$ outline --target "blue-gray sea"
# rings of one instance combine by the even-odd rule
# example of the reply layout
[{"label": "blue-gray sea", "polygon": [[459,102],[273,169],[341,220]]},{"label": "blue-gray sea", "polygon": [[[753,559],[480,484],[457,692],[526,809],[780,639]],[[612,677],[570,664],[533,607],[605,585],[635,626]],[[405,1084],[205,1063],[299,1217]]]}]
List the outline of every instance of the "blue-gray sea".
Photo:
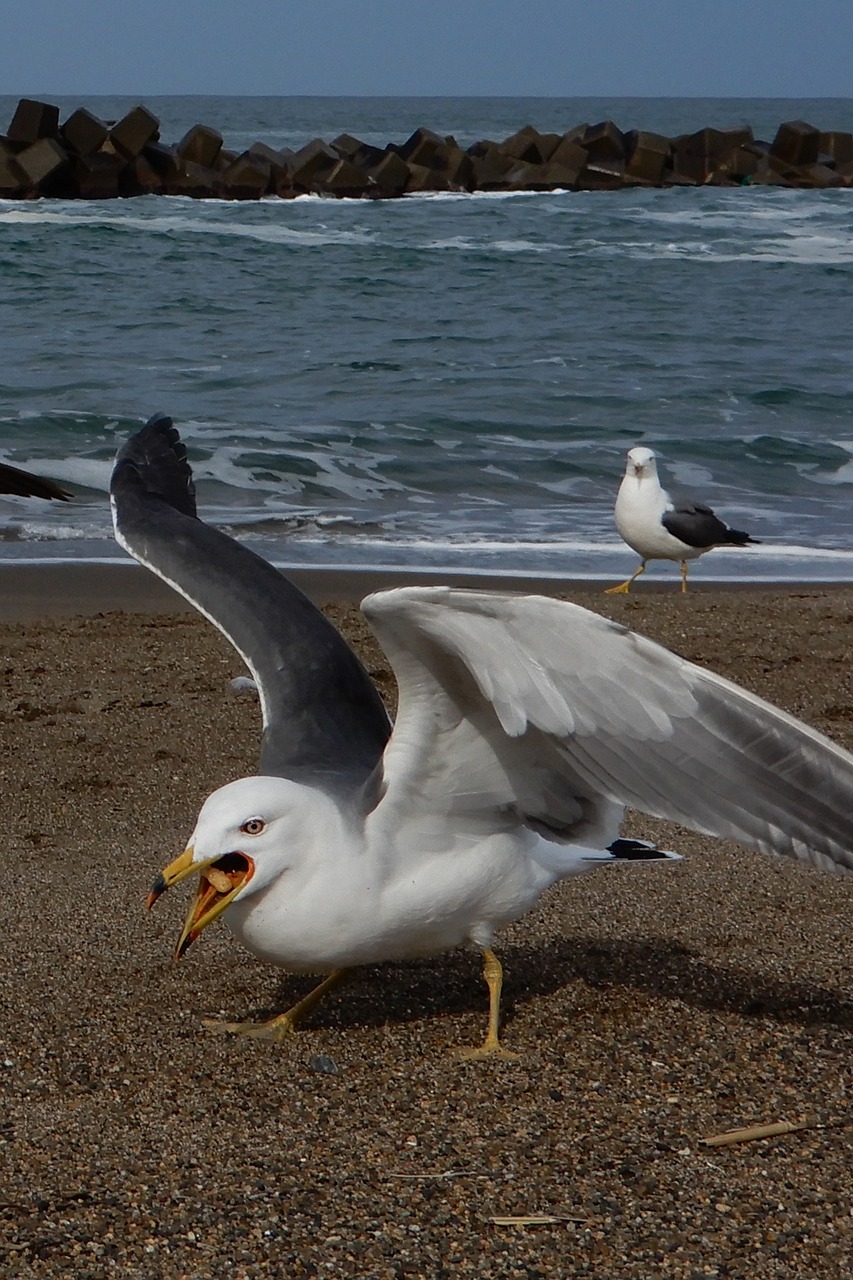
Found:
[{"label": "blue-gray sea", "polygon": [[[627,574],[637,562],[615,533],[611,512],[626,450],[640,442],[657,450],[670,491],[700,498],[763,542],[755,550],[712,553],[693,574],[709,579],[849,580],[853,574],[853,190],[800,191],[745,187],[546,194],[429,196],[382,202],[299,199],[240,203],[152,197],[110,202],[0,202],[0,458],[64,481],[77,494],[70,505],[0,498],[0,559],[121,558],[111,536],[106,490],[115,448],[155,410],[170,412],[188,441],[204,516],[251,541],[278,564],[395,565],[582,576]],[[347,131],[373,143],[402,142],[418,124],[455,136],[460,143],[506,136],[525,124],[556,131],[601,119],[669,134],[746,123],[765,139],[785,120],[804,118],[824,129],[853,129],[853,100],[202,98],[145,98],[161,122],[161,137],[174,142],[194,123],[212,124],[236,150],[256,140],[295,147]],[[65,115],[79,105],[116,119],[138,99],[56,99]],[[16,100],[0,97],[0,132],[11,117]],[[654,570],[677,581],[676,565]]]}]

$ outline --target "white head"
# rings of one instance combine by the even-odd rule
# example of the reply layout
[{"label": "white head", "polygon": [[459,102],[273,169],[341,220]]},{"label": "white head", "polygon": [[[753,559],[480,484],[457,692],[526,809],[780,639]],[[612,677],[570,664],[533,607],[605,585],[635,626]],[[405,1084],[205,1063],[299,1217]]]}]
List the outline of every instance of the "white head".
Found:
[{"label": "white head", "polygon": [[251,880],[254,890],[267,883],[291,863],[295,850],[306,841],[306,829],[318,799],[316,789],[280,777],[256,776],[236,780],[216,790],[204,801],[189,843],[193,850],[193,865],[239,852],[256,864]]},{"label": "white head", "polygon": [[657,479],[656,457],[653,451],[644,447],[636,447],[627,452],[627,456],[625,476],[641,480],[647,478]]},{"label": "white head", "polygon": [[258,893],[310,854],[316,840],[313,828],[324,823],[321,815],[332,802],[318,790],[283,778],[258,776],[236,780],[213,792],[204,803],[186,851],[156,878],[149,899],[149,907],[166,889],[195,873],[200,875],[197,892],[186,919],[175,956],[181,956],[202,931],[232,903]]}]

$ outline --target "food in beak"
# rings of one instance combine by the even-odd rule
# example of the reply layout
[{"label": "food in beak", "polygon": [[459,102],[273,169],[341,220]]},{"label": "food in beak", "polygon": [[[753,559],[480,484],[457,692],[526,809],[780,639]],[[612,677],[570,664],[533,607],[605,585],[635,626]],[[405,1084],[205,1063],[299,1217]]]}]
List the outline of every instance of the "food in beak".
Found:
[{"label": "food in beak", "polygon": [[189,909],[181,936],[174,952],[174,959],[180,958],[210,923],[218,917],[253,874],[255,864],[243,853],[231,853],[206,865],[199,865],[200,877],[196,895]]},{"label": "food in beak", "polygon": [[175,951],[175,958],[181,957],[199,935],[228,905],[254,874],[254,862],[242,852],[233,852],[207,862],[193,862],[194,852],[191,846],[154,880],[147,902],[149,909],[165,890],[193,874],[199,874],[199,881],[195,896],[188,911],[183,930]]},{"label": "food in beak", "polygon": [[238,876],[236,880],[233,878],[236,874],[232,871],[230,876],[224,871],[217,868],[215,864],[202,873],[219,894],[228,894],[232,889],[242,882],[242,878]]}]

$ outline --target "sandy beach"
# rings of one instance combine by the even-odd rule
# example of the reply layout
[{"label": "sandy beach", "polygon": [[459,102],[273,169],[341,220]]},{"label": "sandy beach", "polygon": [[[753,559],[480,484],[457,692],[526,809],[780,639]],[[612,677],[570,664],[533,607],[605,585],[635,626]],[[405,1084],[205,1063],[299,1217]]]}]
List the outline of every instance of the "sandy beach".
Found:
[{"label": "sandy beach", "polygon": [[[215,787],[257,767],[258,704],[226,690],[243,665],[220,635],[143,570],[105,567],[74,570],[0,569],[4,858],[0,1149],[2,1153],[0,1277],[159,1277],[557,1278],[847,1280],[853,1265],[851,1049],[853,1042],[853,877],[826,875],[632,815],[627,829],[681,851],[684,863],[613,868],[561,886],[503,937],[505,1038],[519,1062],[461,1063],[454,1052],[483,1036],[487,1002],[477,954],[461,951],[416,963],[365,969],[318,1008],[301,1033],[283,1046],[210,1035],[200,1018],[261,1016],[293,1002],[311,983],[258,963],[221,927],[211,928],[179,964],[170,961],[187,900],[179,889],[146,915],[144,900],[152,876],[182,849],[202,799]],[[613,617],[749,688],[853,749],[853,588],[698,589],[683,597],[669,583],[613,599],[593,585],[568,588],[533,583]],[[353,602],[379,583],[373,576],[305,574],[299,584],[327,607],[391,703],[394,686],[387,663]],[[723,1130],[784,1120],[811,1122],[800,1132],[718,1148],[700,1141]],[[494,1217],[546,1220],[501,1226]]]}]

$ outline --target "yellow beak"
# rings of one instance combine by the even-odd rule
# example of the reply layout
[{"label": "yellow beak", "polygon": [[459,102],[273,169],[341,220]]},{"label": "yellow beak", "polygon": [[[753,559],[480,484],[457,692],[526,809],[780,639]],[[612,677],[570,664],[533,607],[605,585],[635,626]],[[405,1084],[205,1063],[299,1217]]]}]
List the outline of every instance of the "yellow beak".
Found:
[{"label": "yellow beak", "polygon": [[174,953],[174,959],[180,958],[209,924],[219,916],[254,874],[254,862],[240,851],[199,862],[194,862],[194,848],[190,846],[155,878],[147,900],[149,910],[166,890],[197,873],[200,877],[195,896],[189,907],[182,932]]}]

